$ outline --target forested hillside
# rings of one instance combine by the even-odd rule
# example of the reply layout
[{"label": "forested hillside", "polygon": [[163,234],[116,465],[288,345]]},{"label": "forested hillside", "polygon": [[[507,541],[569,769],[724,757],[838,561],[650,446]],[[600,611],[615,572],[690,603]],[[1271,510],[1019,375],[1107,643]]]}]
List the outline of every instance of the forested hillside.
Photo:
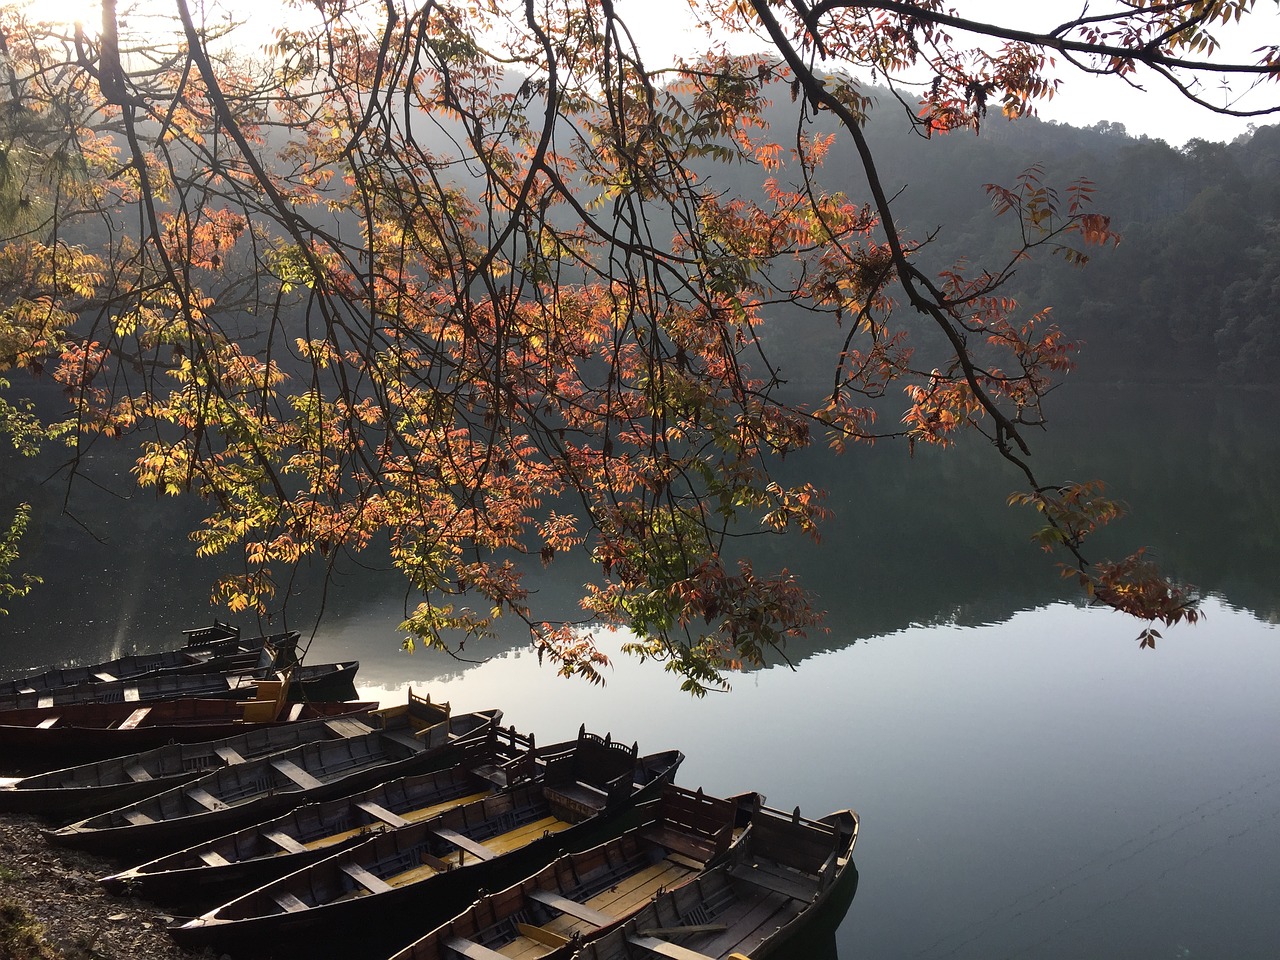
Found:
[{"label": "forested hillside", "polygon": [[[1017,220],[994,215],[985,184],[1009,185],[1025,170],[1039,165],[1042,182],[1063,192],[1068,183],[1083,176],[1095,183],[1094,206],[1123,238],[1117,247],[1096,248],[1083,268],[1046,254],[1021,266],[1005,290],[1029,313],[1051,305],[1054,319],[1080,347],[1074,378],[1091,381],[1206,382],[1227,385],[1270,384],[1280,352],[1275,305],[1280,289],[1280,126],[1260,127],[1230,145],[1193,140],[1178,148],[1156,139],[1129,137],[1122,125],[1102,121],[1087,130],[1028,118],[1012,124],[993,114],[978,136],[962,132],[927,140],[906,128],[890,94],[879,90],[867,124],[867,137],[878,154],[880,172],[901,225],[919,240],[923,230],[937,235],[918,255],[920,264],[937,271],[960,260],[995,271],[1003,267],[1019,242]],[[829,365],[812,363],[827,352],[807,349],[790,337],[780,337],[784,366],[797,380],[822,382],[830,378]],[[856,178],[842,184],[842,171],[859,171],[847,144],[837,141],[822,177],[825,185],[847,189],[852,199],[863,199],[866,187]],[[810,325],[805,336],[823,336]]]}]

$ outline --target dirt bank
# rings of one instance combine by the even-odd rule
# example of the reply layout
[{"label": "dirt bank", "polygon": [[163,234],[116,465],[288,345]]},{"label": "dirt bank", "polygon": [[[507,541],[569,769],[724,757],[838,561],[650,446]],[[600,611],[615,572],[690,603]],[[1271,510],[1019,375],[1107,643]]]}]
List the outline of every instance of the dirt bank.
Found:
[{"label": "dirt bank", "polygon": [[[49,844],[40,833],[41,821],[29,817],[0,816],[0,960],[193,960],[176,946],[163,929],[172,920],[147,901],[107,895],[95,880],[118,869],[111,861]],[[35,923],[22,929],[28,919]]]}]

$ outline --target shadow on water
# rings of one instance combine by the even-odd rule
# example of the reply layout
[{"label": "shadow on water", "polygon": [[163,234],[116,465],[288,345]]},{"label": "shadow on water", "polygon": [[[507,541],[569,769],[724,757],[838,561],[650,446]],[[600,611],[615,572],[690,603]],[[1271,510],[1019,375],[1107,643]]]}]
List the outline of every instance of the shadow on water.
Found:
[{"label": "shadow on water", "polygon": [[830,897],[821,907],[818,914],[794,937],[782,944],[776,956],[777,960],[840,960],[837,945],[836,932],[844,921],[856,894],[859,882],[859,875],[856,864],[851,863],[839,880]]}]

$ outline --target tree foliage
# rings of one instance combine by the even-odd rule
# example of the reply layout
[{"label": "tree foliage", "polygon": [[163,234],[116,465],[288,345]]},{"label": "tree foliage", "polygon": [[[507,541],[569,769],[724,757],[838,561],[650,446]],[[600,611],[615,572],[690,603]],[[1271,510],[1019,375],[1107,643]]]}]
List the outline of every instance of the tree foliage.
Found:
[{"label": "tree foliage", "polygon": [[[964,19],[934,0],[817,3],[740,0],[691,4],[712,37],[756,36],[763,52],[738,55],[716,39],[697,60],[650,64],[609,0],[469,4],[352,0],[300,4],[259,55],[247,55],[235,29],[183,0],[165,0],[173,36],[133,35],[113,0],[104,2],[102,30],[60,31],[8,6],[0,14],[0,209],[8,234],[0,260],[0,365],[54,377],[71,399],[78,449],[109,436],[137,439],[136,482],[164,494],[197,494],[209,505],[196,550],[243,554],[244,573],[217,584],[215,595],[233,609],[278,610],[282,569],[384,548],[422,601],[404,625],[411,639],[456,648],[514,616],[561,672],[598,680],[605,660],[584,624],[542,620],[523,581],[526,566],[585,549],[598,570],[583,592],[584,621],[630,630],[629,652],[665,661],[695,693],[723,683],[725,670],[784,654],[787,638],[819,625],[812,598],[786,571],[757,572],[737,538],[763,531],[819,532],[825,513],[820,489],[776,480],[770,464],[817,441],[839,450],[880,440],[949,445],[961,431],[980,431],[1017,470],[1045,524],[1041,539],[1098,600],[1163,623],[1196,618],[1193,593],[1161,578],[1141,554],[1107,564],[1086,557],[1087,534],[1119,512],[1094,483],[1045,482],[1030,469],[1028,433],[1042,426],[1041,399],[1072,365],[1072,344],[1042,304],[1026,309],[1001,291],[1018,264],[1043,253],[1077,263],[1116,239],[1086,180],[1055,186],[1038,166],[987,192],[1013,238],[1008,259],[993,268],[932,262],[930,240],[897,222],[863,127],[872,104],[855,74],[890,83],[922,137],[983,128],[993,110],[1016,119],[1057,90],[1056,66],[1174,84],[1194,101],[1204,75],[1255,85],[1275,77],[1273,46],[1251,63],[1215,62],[1216,34],[1246,19],[1253,0],[1117,3],[1038,32]],[[796,400],[770,361],[771,320],[794,309],[844,336],[823,395]],[[861,175],[824,166],[835,141],[853,144]],[[791,101],[789,124],[768,123],[766,107]],[[759,186],[748,194],[725,189],[746,170]]]}]

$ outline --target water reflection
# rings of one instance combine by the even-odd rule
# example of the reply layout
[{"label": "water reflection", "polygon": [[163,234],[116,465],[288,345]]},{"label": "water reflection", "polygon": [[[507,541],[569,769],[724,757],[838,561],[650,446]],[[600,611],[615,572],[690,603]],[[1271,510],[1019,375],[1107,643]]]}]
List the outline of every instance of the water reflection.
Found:
[{"label": "water reflection", "polygon": [[[503,707],[507,721],[547,742],[571,738],[581,722],[652,751],[676,746],[687,754],[680,782],[721,796],[754,788],[776,805],[816,815],[852,805],[863,818],[857,863],[869,875],[826,955],[960,960],[1155,957],[1272,960],[1280,930],[1280,651],[1275,584],[1280,581],[1280,508],[1269,485],[1280,469],[1274,396],[1098,393],[1079,421],[1061,422],[1037,455],[1065,473],[1067,447],[1086,455],[1068,477],[1105,476],[1134,509],[1126,541],[1150,544],[1174,571],[1212,592],[1204,624],[1166,631],[1155,652],[1136,650],[1134,621],[1062,602],[1063,583],[1024,537],[1031,519],[1004,508],[1002,493],[1014,483],[977,450],[903,463],[892,448],[847,460],[829,480],[840,515],[821,547],[762,540],[760,565],[789,566],[821,591],[832,631],[793,647],[798,670],[781,667],[737,676],[733,694],[692,701],[657,664],[624,663],[599,689],[552,677],[510,637],[483,666],[395,650],[394,627],[406,602],[390,576],[351,568],[342,572],[311,648],[316,661],[361,658],[360,694],[397,703],[410,683],[463,710]],[[90,544],[70,523],[43,520],[28,555],[50,582],[0,624],[0,661],[7,675],[74,653],[98,661],[134,642],[155,650],[209,615],[203,587],[211,570],[174,531],[175,503],[147,503],[143,512],[113,507],[100,517],[107,545]],[[581,572],[558,564],[539,580],[540,600],[569,605]],[[7,495],[58,496],[0,477]],[[314,614],[321,594],[304,582],[295,600]]]},{"label": "water reflection", "polygon": [[[792,645],[793,661],[916,624],[990,624],[1077,594],[1029,539],[1035,516],[1008,508],[1003,499],[1018,481],[988,450],[972,446],[944,454],[920,449],[910,461],[902,448],[886,445],[831,462],[820,452],[786,461],[785,470],[811,473],[830,490],[836,517],[819,546],[802,539],[760,538],[750,548],[759,569],[790,568],[816,593],[833,629]],[[1147,544],[1170,572],[1268,621],[1280,616],[1273,586],[1280,578],[1280,508],[1268,480],[1280,473],[1280,436],[1273,428],[1280,405],[1275,394],[1081,388],[1063,400],[1052,433],[1036,440],[1040,468],[1045,477],[1108,478],[1112,494],[1132,504],[1133,516],[1094,549],[1101,556]],[[121,653],[164,648],[184,628],[213,616],[206,586],[228,561],[194,558],[186,533],[197,521],[190,504],[136,493],[121,501],[84,482],[73,487],[69,505],[75,516],[58,516],[65,490],[58,482],[36,483],[47,462],[25,476],[0,477],[0,508],[22,499],[34,500],[37,513],[24,549],[24,564],[47,580],[31,598],[10,604],[14,615],[0,622],[0,667],[13,670],[79,657],[102,659]],[[340,566],[327,590],[319,575],[305,572],[289,584],[288,626],[310,632],[319,617],[318,640],[331,647],[349,643],[383,679],[405,668],[396,651],[396,626],[414,600],[405,596],[401,579],[370,554]],[[595,572],[579,557],[531,574],[539,608],[549,617],[577,617],[579,585]],[[482,651],[493,655],[523,646],[523,635],[515,630]],[[117,451],[113,472],[126,490],[127,465]],[[85,535],[83,520],[100,540]]]},{"label": "water reflection", "polygon": [[[503,705],[507,721],[548,741],[570,737],[580,721],[651,751],[677,745],[687,754],[680,782],[720,796],[754,788],[773,805],[814,815],[851,805],[862,817],[857,866],[871,878],[835,935],[839,956],[947,958],[1099,958],[1232,956],[1235,960],[1270,960],[1269,945],[1280,941],[1280,915],[1268,906],[1280,893],[1280,680],[1280,645],[1275,627],[1211,601],[1205,624],[1167,631],[1156,652],[1136,650],[1131,620],[1060,603],[1021,613],[993,626],[918,626],[811,656],[796,672],[780,667],[737,677],[733,694],[695,701],[680,693],[659,665],[626,663],[603,690],[552,678],[531,656],[510,654],[451,678],[429,681],[432,695],[465,710]],[[404,686],[390,683],[361,695],[402,700]],[[412,669],[416,685],[435,669],[423,661]]]},{"label": "water reflection", "polygon": [[[839,950],[836,933],[846,918],[857,891],[859,876],[856,864],[851,863],[826,902],[807,927],[787,943],[779,956],[779,960],[839,960]],[[846,953],[845,960],[851,960],[852,954]]]}]

